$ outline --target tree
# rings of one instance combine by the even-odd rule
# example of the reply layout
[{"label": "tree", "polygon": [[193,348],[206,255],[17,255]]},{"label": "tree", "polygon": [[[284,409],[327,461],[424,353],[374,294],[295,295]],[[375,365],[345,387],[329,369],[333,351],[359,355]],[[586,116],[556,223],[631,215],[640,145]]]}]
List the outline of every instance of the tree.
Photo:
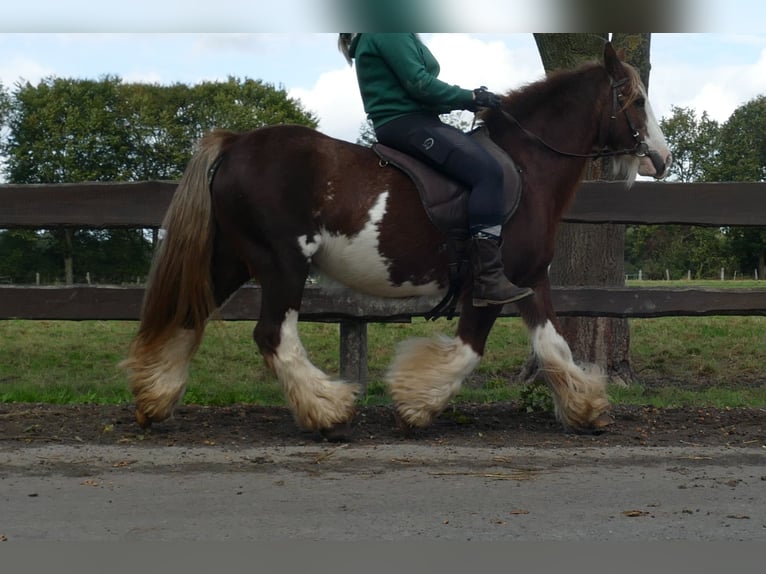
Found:
[{"label": "tree", "polygon": [[[611,224],[594,226],[585,224],[562,224],[557,237],[556,254],[551,267],[551,282],[555,285],[624,285],[624,252],[625,226]],[[564,335],[578,360],[598,364],[614,382],[630,382],[635,378],[630,363],[630,334],[628,321],[624,319],[571,317],[560,320]],[[546,71],[577,66],[583,62],[600,58],[607,34],[535,34],[535,39]],[[626,60],[638,69],[644,83],[648,88],[650,33],[636,34],[613,34],[612,41],[615,47],[625,51]],[[605,171],[603,162],[593,162],[586,179],[600,179]],[[598,261],[593,260],[592,253],[599,253]]]},{"label": "tree", "polygon": [[0,81],[0,130],[4,129],[6,125],[6,119],[8,114],[10,110],[10,97],[8,93],[2,83]]},{"label": "tree", "polygon": [[[720,229],[685,225],[660,225],[656,226],[628,226],[626,236],[626,271],[634,275],[640,268],[647,279],[663,279],[668,272],[672,278],[685,277],[690,271],[696,279],[716,276],[721,267],[730,267],[732,263],[725,239]],[[720,125],[703,112],[699,119],[694,111],[688,108],[672,107],[672,117],[662,119],[660,123],[674,157],[668,178],[681,182],[715,181],[719,161],[720,139]]]},{"label": "tree", "polygon": [[[9,158],[4,169],[10,181],[16,183],[56,183],[120,179],[120,155],[126,151],[125,132],[115,120],[115,111],[119,109],[118,78],[106,77],[102,81],[48,78],[35,87],[28,83],[18,86],[14,94],[9,119],[10,133],[3,147]],[[66,284],[74,281],[73,257],[74,241],[74,229],[64,228],[48,232],[55,238],[56,248],[63,260]]]},{"label": "tree", "polygon": [[367,147],[372,147],[377,141],[377,139],[372,122],[368,119],[360,125],[359,135],[355,143]]},{"label": "tree", "polygon": [[693,109],[672,106],[670,118],[661,118],[660,124],[669,146],[673,151],[673,161],[670,168],[668,178],[682,182],[705,181],[714,181],[717,166],[719,162],[720,136],[720,130],[721,126],[704,111],[699,118]]},{"label": "tree", "polygon": [[[718,181],[750,181],[761,182],[766,181],[766,108],[766,96],[759,96],[736,109],[721,129],[719,158],[715,175]],[[766,274],[766,230],[762,228],[744,227],[733,227],[726,230],[733,255],[741,271],[758,270],[758,277],[763,278]]]},{"label": "tree", "polygon": [[[180,84],[166,87],[148,84],[125,84],[117,77],[107,76],[98,81],[48,78],[35,85],[29,83],[18,85],[8,99],[8,135],[0,144],[0,151],[9,157],[2,171],[13,183],[61,183],[83,181],[126,181],[179,178],[190,157],[195,140],[213,127],[242,131],[273,123],[297,123],[315,128],[318,120],[297,101],[289,98],[284,90],[256,80],[230,78],[225,82],[207,82],[191,87]],[[83,279],[87,270],[103,280],[124,281],[146,273],[152,248],[143,230],[85,230],[63,229],[35,234],[50,253],[63,258],[66,283]],[[28,277],[28,270],[12,267],[11,277]],[[73,269],[76,254],[80,271]],[[10,242],[19,236],[2,238]],[[6,260],[0,268],[9,268]]]}]

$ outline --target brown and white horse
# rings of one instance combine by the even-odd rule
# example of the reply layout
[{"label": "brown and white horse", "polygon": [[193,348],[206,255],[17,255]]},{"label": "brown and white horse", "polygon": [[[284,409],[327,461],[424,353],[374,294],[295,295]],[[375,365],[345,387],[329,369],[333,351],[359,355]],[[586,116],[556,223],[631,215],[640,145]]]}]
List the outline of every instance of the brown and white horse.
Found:
[{"label": "brown and white horse", "polygon": [[[253,338],[278,380],[298,426],[325,432],[352,420],[359,385],[332,379],[311,363],[297,333],[303,288],[311,267],[358,292],[387,297],[433,296],[446,292],[448,274],[445,238],[430,222],[410,179],[397,169],[381,167],[374,151],[299,126],[273,126],[246,133],[213,132],[203,138],[178,187],[163,223],[166,234],[153,262],[138,331],[125,362],[136,403],[136,418],[142,426],[168,418],[184,394],[189,363],[201,340],[208,319],[244,282],[254,278],[262,287],[262,307]],[[523,178],[523,194],[517,209],[503,229],[505,270],[514,283],[534,288],[535,295],[516,303],[531,336],[533,350],[552,391],[558,419],[568,429],[587,430],[599,427],[608,404],[603,376],[574,364],[569,347],[560,334],[552,302],[548,275],[558,223],[572,200],[590,157],[611,155],[630,186],[637,174],[663,178],[671,157],[636,70],[620,61],[610,43],[606,45],[603,63],[591,63],[575,70],[561,71],[502,97],[502,107],[480,114],[494,142],[512,156]],[[427,426],[445,407],[483,356],[488,335],[500,311],[500,306],[472,307],[470,293],[464,294],[455,338],[417,339],[401,344],[386,379],[401,420],[412,426]]]}]

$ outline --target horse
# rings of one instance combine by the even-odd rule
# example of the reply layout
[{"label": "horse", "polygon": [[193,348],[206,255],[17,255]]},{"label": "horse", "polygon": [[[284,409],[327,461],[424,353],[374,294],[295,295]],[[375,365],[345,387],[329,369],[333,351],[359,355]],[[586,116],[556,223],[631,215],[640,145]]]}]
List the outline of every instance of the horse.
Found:
[{"label": "horse", "polygon": [[[245,281],[254,280],[261,285],[262,305],[252,336],[266,364],[277,378],[297,427],[322,434],[350,428],[360,385],[333,378],[312,364],[297,332],[303,290],[312,269],[357,292],[384,297],[439,296],[448,291],[448,265],[444,236],[429,220],[411,179],[400,170],[383,167],[375,153],[366,147],[336,139],[304,126],[276,125],[240,133],[215,129],[202,137],[176,189],[163,222],[165,234],[152,261],[137,332],[121,365],[127,370],[138,425],[145,427],[170,417],[184,395],[190,363],[211,317]],[[501,96],[501,106],[478,113],[492,141],[513,158],[522,177],[523,192],[516,209],[502,229],[505,274],[517,285],[532,287],[534,294],[515,303],[529,333],[533,353],[553,396],[556,417],[565,430],[595,432],[609,423],[605,376],[597,369],[577,364],[561,332],[552,302],[548,268],[553,258],[556,230],[592,158],[612,155],[615,174],[631,186],[637,175],[664,178],[672,158],[636,69],[621,60],[609,42],[600,61],[555,73]],[[484,355],[486,339],[503,306],[473,307],[470,280],[461,292],[459,319],[454,337],[415,338],[400,343],[385,378],[398,420],[408,428],[427,427],[446,407]]]}]

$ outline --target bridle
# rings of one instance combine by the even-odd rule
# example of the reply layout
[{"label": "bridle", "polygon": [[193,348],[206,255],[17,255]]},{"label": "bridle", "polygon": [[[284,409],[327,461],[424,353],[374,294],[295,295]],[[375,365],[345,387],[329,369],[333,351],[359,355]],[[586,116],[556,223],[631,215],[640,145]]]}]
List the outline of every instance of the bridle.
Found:
[{"label": "bridle", "polygon": [[610,116],[609,133],[611,137],[618,112],[622,110],[635,143],[635,147],[616,150],[610,150],[606,149],[588,154],[580,154],[561,150],[549,144],[539,136],[525,128],[513,115],[501,108],[498,109],[506,119],[517,125],[520,130],[528,137],[536,141],[549,150],[561,156],[591,159],[628,155],[639,157],[649,156],[654,163],[656,154],[650,151],[647,143],[640,138],[640,134],[626,108],[622,104],[624,97],[621,87],[629,81],[627,77],[616,81],[610,77],[610,84],[612,92],[612,112]]}]

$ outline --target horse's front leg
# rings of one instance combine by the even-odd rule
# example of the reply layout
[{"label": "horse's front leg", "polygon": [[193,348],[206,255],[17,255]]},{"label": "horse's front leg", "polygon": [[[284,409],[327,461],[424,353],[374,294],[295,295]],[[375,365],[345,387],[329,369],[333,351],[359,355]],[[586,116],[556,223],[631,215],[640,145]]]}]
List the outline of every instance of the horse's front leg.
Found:
[{"label": "horse's front leg", "polygon": [[399,345],[396,356],[386,375],[386,380],[399,415],[405,424],[416,427],[426,427],[443,411],[460,389],[463,381],[475,368],[483,355],[486,339],[500,311],[499,306],[476,308],[464,304],[456,337],[417,338],[405,341]]},{"label": "horse's front leg", "polygon": [[297,424],[303,429],[323,432],[332,437],[334,431],[344,432],[354,415],[356,398],[360,386],[334,380],[311,363],[301,342],[298,332],[298,316],[304,281],[283,278],[262,278],[262,297],[260,318],[253,334],[256,343],[266,363],[275,374],[281,386],[288,406]]},{"label": "horse's front leg", "polygon": [[605,414],[609,407],[606,389],[606,376],[596,365],[579,365],[574,362],[570,347],[562,335],[553,306],[549,281],[547,277],[543,283],[535,287],[535,295],[522,300],[517,303],[523,319],[529,330],[536,362],[552,393],[556,416],[566,429],[577,431],[592,431],[604,427],[609,421]]}]

